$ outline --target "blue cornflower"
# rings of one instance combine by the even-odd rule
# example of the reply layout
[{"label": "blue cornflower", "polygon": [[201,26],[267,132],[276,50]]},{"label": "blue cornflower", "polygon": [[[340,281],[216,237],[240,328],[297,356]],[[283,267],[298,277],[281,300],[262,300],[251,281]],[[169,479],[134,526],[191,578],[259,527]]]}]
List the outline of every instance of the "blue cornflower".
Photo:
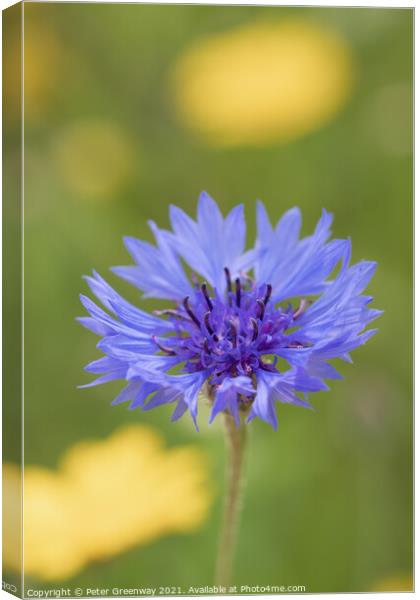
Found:
[{"label": "blue cornflower", "polygon": [[[277,428],[275,401],[308,407],[307,393],[329,389],[324,380],[342,378],[329,361],[335,357],[351,362],[349,352],[366,342],[377,330],[363,330],[382,312],[369,308],[372,298],[361,294],[375,271],[376,263],[364,260],[350,267],[351,240],[329,240],[332,215],[324,210],[312,235],[299,240],[301,214],[298,208],[290,209],[273,228],[262,203],[257,204],[257,238],[253,250],[245,251],[246,224],[242,205],[237,206],[224,218],[214,200],[204,192],[199,199],[196,222],[178,207],[170,206],[171,231],[159,229],[154,222],[149,222],[157,246],[129,237],[123,240],[136,265],[112,268],[113,272],[142,290],[144,296],[168,300],[168,309],[148,314],[126,301],[96,272],[86,279],[92,292],[102,304],[105,311],[84,295],[80,298],[90,316],[78,319],[101,338],[97,347],[106,355],[86,366],[87,371],[101,376],[88,386],[122,378],[128,383],[112,404],[130,401],[130,408],[148,410],[163,404],[175,404],[173,420],[179,419],[188,409],[196,425],[199,395],[202,390],[211,403],[211,422],[219,412],[227,412],[239,424],[241,413],[250,421],[257,416]],[[330,279],[337,266],[338,274]]]}]

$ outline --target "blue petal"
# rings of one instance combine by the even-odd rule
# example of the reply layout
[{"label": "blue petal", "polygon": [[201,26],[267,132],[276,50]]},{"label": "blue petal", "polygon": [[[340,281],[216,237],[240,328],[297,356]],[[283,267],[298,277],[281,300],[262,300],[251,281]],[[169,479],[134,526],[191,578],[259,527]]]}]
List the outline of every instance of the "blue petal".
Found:
[{"label": "blue petal", "polygon": [[97,345],[98,349],[109,356],[122,361],[131,362],[138,362],[141,355],[149,355],[157,349],[155,343],[149,338],[142,339],[136,338],[132,338],[122,335],[105,336]]},{"label": "blue petal", "polygon": [[159,389],[144,407],[145,411],[155,408],[164,404],[168,404],[174,402],[182,397],[182,391],[177,388],[171,387],[167,387]]},{"label": "blue petal", "polygon": [[179,357],[163,356],[145,356],[138,363],[131,365],[127,373],[127,377],[140,377],[144,380],[158,385],[163,388],[169,388],[179,390],[182,394],[183,399],[189,409],[194,422],[197,428],[197,405],[198,395],[208,375],[205,371],[200,371],[188,374],[172,375],[164,372],[172,367],[179,361]]},{"label": "blue petal", "polygon": [[223,293],[226,286],[224,271],[225,266],[230,269],[232,277],[239,276],[239,271],[246,265],[251,263],[252,255],[248,255],[246,261],[243,254],[245,245],[246,227],[242,205],[235,207],[224,219],[216,203],[207,193],[203,192],[199,199],[197,213],[197,223],[176,206],[170,206],[170,213],[171,223],[174,233],[172,240],[173,247],[191,267],[195,271],[202,275],[206,281]]},{"label": "blue petal", "polygon": [[273,301],[278,302],[290,297],[318,294],[324,290],[327,284],[326,279],[343,256],[346,248],[343,240],[338,240],[325,244],[330,235],[330,227],[332,220],[332,215],[324,210],[313,235],[309,237],[299,241],[299,234],[301,226],[301,214],[299,208],[293,208],[285,213],[273,232],[263,204],[259,203],[257,207],[257,219],[258,231],[256,243],[256,247],[260,252],[255,258],[255,270],[258,280],[262,283],[270,283],[273,287]]},{"label": "blue petal", "polygon": [[236,425],[239,426],[239,411],[238,394],[243,394],[247,396],[256,394],[251,380],[249,377],[239,376],[240,377],[229,378],[225,378],[220,386],[216,390],[215,398],[210,417],[210,423],[212,423],[217,414],[226,410],[231,413],[235,420]]},{"label": "blue petal", "polygon": [[173,422],[179,420],[184,414],[188,409],[188,405],[181,399],[182,400],[179,400],[177,405],[172,415],[171,419]]},{"label": "blue petal", "polygon": [[273,233],[273,229],[270,222],[265,206],[261,201],[257,201],[257,211],[256,215],[257,223],[257,239],[260,244],[264,244],[269,241]]},{"label": "blue petal", "polygon": [[190,382],[187,387],[183,387],[183,400],[187,405],[191,415],[194,423],[198,432],[197,418],[198,408],[198,396],[206,378],[202,373],[198,372],[199,373],[194,374],[194,378]]},{"label": "blue petal", "polygon": [[260,370],[257,374],[257,390],[248,419],[249,421],[256,416],[272,425],[275,430],[277,429],[277,418],[273,399],[271,395],[271,390],[269,384],[269,379],[267,374]]},{"label": "blue petal", "polygon": [[370,280],[376,268],[376,263],[364,261],[349,267],[351,245],[348,242],[348,248],[344,257],[341,271],[335,281],[331,283],[322,296],[299,317],[297,324],[301,327],[298,331],[307,340],[312,342],[312,355],[307,366],[308,372],[331,378],[338,378],[340,374],[324,362],[333,358],[350,359],[349,352],[366,342],[376,331],[370,330],[360,334],[370,322],[380,315],[381,311],[369,309],[370,297],[360,295]]},{"label": "blue petal", "polygon": [[208,280],[215,288],[221,289],[224,279],[223,267],[230,265],[227,258],[226,245],[227,240],[224,234],[224,219],[215,201],[204,191],[199,198],[197,213],[198,230],[201,240],[201,246],[207,257],[209,265],[208,268]]},{"label": "blue petal", "polygon": [[[337,320],[337,316],[344,316],[357,307],[360,313],[371,298],[358,296],[366,287],[374,273],[376,268],[376,263],[372,262],[363,261],[349,268],[343,268],[340,274],[334,282],[328,287],[323,295],[310,306],[304,314],[299,318],[299,324],[305,327],[308,326],[312,327],[316,324],[325,326],[325,325]],[[376,313],[371,313],[372,319],[379,315]]]},{"label": "blue petal", "polygon": [[184,403],[188,408],[198,432],[197,420],[198,406],[198,396],[201,389],[207,376],[204,372],[196,372],[191,374],[184,374],[176,376],[170,375],[162,376],[158,382],[166,388],[161,398],[166,398],[161,403],[171,402],[177,400],[182,404],[179,407],[179,411],[175,410],[175,419],[180,417],[183,411]]},{"label": "blue petal", "polygon": [[128,372],[128,377],[133,377],[140,376],[143,380],[152,382],[163,386],[170,385],[174,382],[174,376],[166,374],[165,372],[178,364],[180,360],[178,356],[143,355],[139,361],[130,365]]},{"label": "blue petal", "polygon": [[301,253],[298,251],[291,258],[286,267],[276,270],[273,276],[273,300],[280,301],[291,297],[313,295],[323,292],[327,285],[326,281],[328,277],[342,258],[348,243],[347,240],[335,240],[323,246],[312,243],[307,245],[307,249]]},{"label": "blue petal", "polygon": [[124,322],[129,326],[144,332],[155,333],[167,331],[171,329],[171,325],[164,321],[139,309],[127,301],[119,294],[95,271],[93,271],[93,277],[84,277],[93,293],[109,311],[114,312]]},{"label": "blue petal", "polygon": [[143,332],[127,326],[114,319],[94,303],[94,302],[84,295],[80,295],[80,299],[84,307],[89,313],[100,325],[104,326],[115,333],[120,333],[124,335],[131,336],[141,339],[145,339],[146,334]]},{"label": "blue petal", "polygon": [[259,201],[257,204],[257,234],[256,247],[264,251],[257,257],[255,270],[257,278],[261,281],[273,283],[273,273],[280,263],[285,261],[297,242],[301,225],[301,217],[300,210],[295,207],[286,212],[277,224],[275,230],[273,230],[264,205]]},{"label": "blue petal", "polygon": [[142,382],[138,380],[130,381],[126,387],[121,391],[113,401],[111,405],[117,405],[128,401],[133,399],[139,390],[142,384]]},{"label": "blue petal", "polygon": [[142,382],[141,386],[137,392],[133,401],[130,405],[129,409],[132,410],[142,407],[143,408],[146,400],[150,395],[158,389],[158,385],[148,382]]},{"label": "blue petal", "polygon": [[226,218],[224,226],[224,235],[226,247],[227,260],[227,264],[235,264],[235,260],[243,253],[246,240],[246,225],[243,205],[238,205],[232,209]]},{"label": "blue petal", "polygon": [[289,385],[293,387],[297,391],[305,392],[306,393],[311,392],[328,391],[329,387],[325,383],[322,378],[317,376],[313,373],[309,374],[306,369],[296,368],[297,369],[292,369],[282,374],[282,380],[278,383]]},{"label": "blue petal", "polygon": [[207,255],[202,246],[202,241],[199,234],[198,227],[194,220],[189,217],[183,210],[171,204],[170,209],[170,217],[172,228],[175,234],[173,241],[174,246],[183,258],[191,267],[195,271],[203,275],[208,282],[214,285],[211,279],[211,266]]},{"label": "blue petal", "polygon": [[172,246],[169,233],[161,230],[152,221],[149,224],[155,236],[157,247],[132,237],[124,237],[124,244],[138,266],[134,267],[113,267],[113,272],[142,290],[145,296],[179,301],[191,293],[191,286]]},{"label": "blue petal", "polygon": [[81,389],[91,387],[112,381],[118,379],[125,379],[127,372],[127,368],[122,368],[108,373],[87,384],[81,385],[77,387]]},{"label": "blue petal", "polygon": [[286,212],[276,225],[275,234],[275,238],[279,247],[283,253],[289,253],[296,245],[299,239],[302,222],[301,212],[299,208],[295,207]]},{"label": "blue petal", "polygon": [[333,340],[326,342],[328,343],[322,342],[313,348],[313,356],[325,359],[330,359],[338,357],[342,358],[345,354],[366,343],[373,335],[377,333],[377,330],[373,329],[367,331],[362,334],[346,340]]},{"label": "blue petal", "polygon": [[305,367],[308,374],[321,378],[330,379],[343,379],[343,377],[334,367],[318,357],[312,355],[309,360]]},{"label": "blue petal", "polygon": [[287,348],[280,347],[276,348],[273,348],[272,352],[277,355],[286,360],[293,366],[300,366],[305,365],[307,361],[311,355],[313,351],[311,347],[305,348]]},{"label": "blue petal", "polygon": [[114,331],[109,327],[99,322],[95,319],[91,317],[78,317],[75,319],[85,327],[97,335],[101,336],[110,334]]},{"label": "blue petal", "polygon": [[93,361],[85,366],[85,370],[92,373],[99,374],[105,373],[109,371],[114,371],[123,368],[124,364],[120,361],[106,356],[99,359]]},{"label": "blue petal", "polygon": [[295,391],[302,391],[307,392],[312,390],[317,391],[328,389],[326,385],[320,380],[316,378],[310,378],[301,370],[292,369],[285,373],[271,373],[269,372],[262,374],[266,384],[269,387],[270,399],[273,404],[275,400],[280,402],[312,409],[311,405],[296,395]]}]

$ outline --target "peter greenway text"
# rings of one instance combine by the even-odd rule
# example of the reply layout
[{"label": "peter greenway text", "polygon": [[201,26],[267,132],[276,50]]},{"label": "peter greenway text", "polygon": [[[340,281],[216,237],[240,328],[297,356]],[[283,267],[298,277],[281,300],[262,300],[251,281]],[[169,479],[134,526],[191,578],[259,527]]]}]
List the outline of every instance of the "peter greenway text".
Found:
[{"label": "peter greenway text", "polygon": [[224,586],[190,586],[185,588],[178,586],[144,587],[129,587],[97,588],[99,587],[42,589],[28,588],[26,591],[25,598],[72,598],[113,597],[142,597],[165,596],[195,596],[204,595],[261,594],[298,593],[306,593],[306,586],[302,585],[245,585],[222,587]]}]

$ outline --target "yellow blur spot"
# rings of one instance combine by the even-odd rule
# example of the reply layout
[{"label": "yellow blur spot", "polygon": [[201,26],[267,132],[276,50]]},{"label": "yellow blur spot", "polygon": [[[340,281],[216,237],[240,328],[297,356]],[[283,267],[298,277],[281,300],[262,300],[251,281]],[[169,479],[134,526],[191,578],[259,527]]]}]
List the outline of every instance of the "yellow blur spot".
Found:
[{"label": "yellow blur spot", "polygon": [[[24,573],[45,580],[57,580],[72,577],[92,561],[106,559],[135,546],[144,544],[168,534],[190,532],[200,526],[206,518],[211,500],[208,475],[208,466],[202,452],[191,446],[166,449],[161,437],[150,427],[137,425],[122,428],[105,441],[87,441],[78,443],[65,453],[57,471],[35,466],[25,468],[24,539]],[[9,465],[5,476],[14,479],[17,468]],[[18,569],[18,561],[9,557],[7,566]],[[11,544],[14,536],[9,532]]]},{"label": "yellow blur spot", "polygon": [[63,49],[56,35],[52,30],[41,25],[33,24],[25,28],[24,39],[24,97],[25,103],[24,108],[25,122],[28,118],[32,122],[40,120],[48,110],[50,101],[56,90],[61,63],[63,56]]},{"label": "yellow blur spot", "polygon": [[182,55],[175,66],[173,77],[176,107],[182,121],[193,130],[205,137],[209,143],[216,145],[260,145],[277,141],[287,142],[319,128],[332,119],[348,98],[353,84],[353,67],[351,54],[343,38],[333,31],[301,19],[289,19],[275,23],[262,21],[199,40]]},{"label": "yellow blur spot", "polygon": [[[25,121],[36,124],[44,119],[50,108],[52,99],[57,94],[58,81],[62,73],[66,68],[65,62],[66,58],[62,43],[53,30],[37,21],[31,19],[25,22],[24,41],[24,65],[23,72],[25,105],[24,110]],[[11,54],[20,57],[20,47],[11,48]]]},{"label": "yellow blur spot", "polygon": [[380,580],[372,587],[371,592],[410,592],[414,591],[413,574],[411,573],[395,573]]},{"label": "yellow blur spot", "polygon": [[126,133],[113,122],[99,119],[83,119],[71,123],[61,130],[53,141],[52,152],[52,157],[56,164],[58,173],[68,188],[83,199],[102,199],[111,198],[126,182],[137,167],[134,148]]},{"label": "yellow blur spot", "polygon": [[23,72],[24,109],[25,122],[36,123],[44,118],[48,110],[53,96],[57,88],[57,82],[59,73],[62,68],[61,62],[64,56],[63,49],[56,35],[50,28],[30,20],[25,22],[24,35],[24,49],[22,57],[22,34],[20,24],[16,24],[14,29],[5,30],[5,37],[4,46],[7,57],[4,62],[4,79],[5,101],[8,116],[16,121],[21,119],[22,104],[21,100],[22,88],[22,70]]}]

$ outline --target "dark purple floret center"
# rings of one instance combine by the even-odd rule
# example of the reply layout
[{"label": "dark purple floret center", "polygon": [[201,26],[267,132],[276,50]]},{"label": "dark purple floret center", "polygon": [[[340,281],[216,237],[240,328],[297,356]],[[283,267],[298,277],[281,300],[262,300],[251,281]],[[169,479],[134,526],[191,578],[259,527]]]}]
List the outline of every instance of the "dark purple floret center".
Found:
[{"label": "dark purple floret center", "polygon": [[206,283],[197,286],[191,296],[187,296],[177,308],[159,312],[174,323],[175,334],[163,339],[153,338],[160,351],[170,356],[177,356],[185,372],[207,371],[210,385],[220,384],[225,377],[233,377],[241,375],[251,376],[259,369],[276,371],[274,354],[281,354],[281,350],[296,346],[296,339],[287,331],[294,327],[294,321],[307,307],[303,300],[297,310],[290,305],[285,310],[276,306],[272,300],[272,286],[268,283],[258,287],[250,277],[238,278],[232,281],[229,269],[225,268],[226,282],[226,293],[222,297],[216,290],[210,291]]}]

